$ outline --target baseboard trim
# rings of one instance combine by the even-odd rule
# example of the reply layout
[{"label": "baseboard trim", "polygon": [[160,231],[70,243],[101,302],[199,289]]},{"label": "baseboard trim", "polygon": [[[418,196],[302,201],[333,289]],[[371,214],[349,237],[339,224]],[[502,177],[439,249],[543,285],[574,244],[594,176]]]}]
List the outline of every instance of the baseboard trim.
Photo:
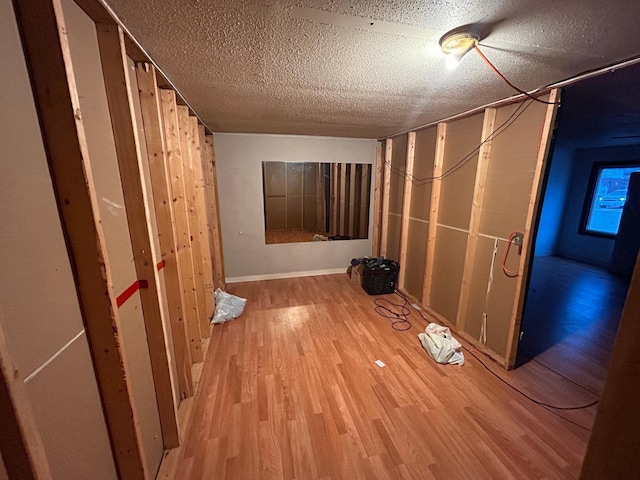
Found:
[{"label": "baseboard trim", "polygon": [[346,273],[347,269],[343,267],[343,268],[310,271],[292,272],[272,274],[248,276],[225,278],[227,284],[236,283],[256,281],[279,279],[304,277],[311,276],[326,275]]}]

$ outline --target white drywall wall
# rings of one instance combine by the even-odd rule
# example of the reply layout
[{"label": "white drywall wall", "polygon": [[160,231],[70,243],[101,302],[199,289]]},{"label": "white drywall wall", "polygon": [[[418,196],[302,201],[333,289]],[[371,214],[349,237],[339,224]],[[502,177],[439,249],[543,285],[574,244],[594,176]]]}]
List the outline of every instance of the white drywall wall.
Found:
[{"label": "white drywall wall", "polygon": [[371,164],[375,162],[376,141],[371,139],[241,134],[216,134],[214,138],[225,266],[226,281],[253,280],[263,278],[292,277],[315,272],[319,274],[340,269],[346,270],[352,258],[371,254],[371,236],[372,216],[370,211],[369,234],[368,239],[347,241],[295,243],[265,245],[262,175],[262,161],[360,163]]}]

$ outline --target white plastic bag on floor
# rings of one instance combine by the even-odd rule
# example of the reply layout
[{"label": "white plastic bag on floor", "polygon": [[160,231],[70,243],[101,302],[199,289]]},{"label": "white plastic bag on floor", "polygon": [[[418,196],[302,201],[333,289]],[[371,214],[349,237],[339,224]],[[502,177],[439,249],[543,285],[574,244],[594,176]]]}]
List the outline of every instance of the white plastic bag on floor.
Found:
[{"label": "white plastic bag on floor", "polygon": [[423,347],[427,352],[437,363],[446,364],[453,364],[464,365],[464,356],[461,350],[462,346],[456,339],[452,337],[449,327],[441,326],[435,323],[430,323],[424,332],[417,335]]},{"label": "white plastic bag on floor", "polygon": [[211,323],[218,324],[236,318],[241,315],[245,307],[247,300],[227,293],[218,288],[214,293],[216,306],[214,315]]}]

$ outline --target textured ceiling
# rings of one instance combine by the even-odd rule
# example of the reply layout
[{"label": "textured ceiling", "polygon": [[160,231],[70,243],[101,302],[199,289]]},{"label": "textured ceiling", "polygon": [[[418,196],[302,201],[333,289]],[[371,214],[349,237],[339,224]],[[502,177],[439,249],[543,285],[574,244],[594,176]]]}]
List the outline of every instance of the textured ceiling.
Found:
[{"label": "textured ceiling", "polygon": [[442,33],[461,25],[482,23],[484,52],[511,82],[529,91],[640,54],[640,29],[636,28],[640,12],[640,2],[629,0],[560,1],[556,0],[487,0],[373,1],[265,0],[261,1],[203,0],[107,0],[113,10],[214,132],[284,133],[378,138],[475,108],[512,95],[512,91],[471,51],[455,71],[446,70],[437,42]]},{"label": "textured ceiling", "polygon": [[592,147],[634,145],[640,144],[640,78],[640,63],[632,66],[582,81],[566,88],[562,95],[562,106],[560,106],[557,137],[563,148],[588,148]]}]

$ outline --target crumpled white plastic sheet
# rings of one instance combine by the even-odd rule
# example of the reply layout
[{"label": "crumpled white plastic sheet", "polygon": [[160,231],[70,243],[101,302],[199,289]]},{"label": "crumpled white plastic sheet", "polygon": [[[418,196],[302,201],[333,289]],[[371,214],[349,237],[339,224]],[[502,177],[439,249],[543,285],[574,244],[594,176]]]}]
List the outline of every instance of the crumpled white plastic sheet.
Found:
[{"label": "crumpled white plastic sheet", "polygon": [[211,323],[215,324],[222,323],[235,318],[241,315],[245,307],[247,300],[227,293],[218,288],[214,293],[216,307],[214,316],[213,317]]},{"label": "crumpled white plastic sheet", "polygon": [[423,347],[427,352],[437,363],[446,364],[451,364],[464,365],[464,356],[461,350],[462,346],[451,334],[449,327],[441,326],[435,323],[430,323],[426,328],[425,332],[417,335]]}]

